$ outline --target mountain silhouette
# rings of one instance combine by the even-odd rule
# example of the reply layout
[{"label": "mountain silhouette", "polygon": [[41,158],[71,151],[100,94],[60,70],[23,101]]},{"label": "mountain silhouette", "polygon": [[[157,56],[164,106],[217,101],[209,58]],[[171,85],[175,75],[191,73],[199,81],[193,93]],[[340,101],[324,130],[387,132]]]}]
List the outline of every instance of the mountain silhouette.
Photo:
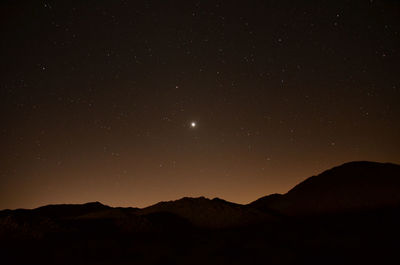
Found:
[{"label": "mountain silhouette", "polygon": [[264,221],[273,220],[275,217],[268,214],[257,210],[258,209],[249,208],[242,205],[226,201],[218,198],[208,199],[204,197],[194,198],[185,197],[179,200],[166,202],[161,202],[149,207],[143,209],[139,211],[139,214],[145,215],[146,214],[160,212],[166,212],[174,214],[186,219],[195,226],[212,228],[229,227],[254,224]]},{"label": "mountain silhouette", "polygon": [[373,209],[400,205],[400,166],[395,164],[360,161],[361,162],[350,162],[326,171],[318,175],[309,178],[297,185],[287,193],[283,195],[272,195],[261,198],[249,204],[259,209],[272,210],[291,215],[306,214],[316,214],[349,211]]},{"label": "mountain silhouette", "polygon": [[0,259],[2,264],[322,264],[400,264],[397,253],[400,234],[400,165],[362,161],[347,163],[306,179],[284,194],[271,194],[246,205],[237,204],[217,198],[209,199],[204,197],[192,198],[187,197],[173,201],[161,202],[142,209],[136,208],[110,207],[99,203],[49,205],[30,210],[24,209],[0,211]]}]

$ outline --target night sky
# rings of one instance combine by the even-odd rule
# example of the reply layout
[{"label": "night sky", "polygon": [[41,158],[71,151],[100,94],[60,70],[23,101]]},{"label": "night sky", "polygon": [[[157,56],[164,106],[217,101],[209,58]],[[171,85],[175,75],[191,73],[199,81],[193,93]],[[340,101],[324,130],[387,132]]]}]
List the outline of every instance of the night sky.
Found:
[{"label": "night sky", "polygon": [[271,193],[284,193],[305,178],[347,161],[360,160],[400,163],[400,2],[395,0],[301,1],[276,0],[269,1],[18,1],[5,0],[0,3],[0,36],[1,80],[0,95],[1,119],[0,208],[30,208],[52,203],[81,203],[97,201],[113,206],[144,207],[160,201],[178,199],[184,196],[218,197],[238,203],[247,203]]}]

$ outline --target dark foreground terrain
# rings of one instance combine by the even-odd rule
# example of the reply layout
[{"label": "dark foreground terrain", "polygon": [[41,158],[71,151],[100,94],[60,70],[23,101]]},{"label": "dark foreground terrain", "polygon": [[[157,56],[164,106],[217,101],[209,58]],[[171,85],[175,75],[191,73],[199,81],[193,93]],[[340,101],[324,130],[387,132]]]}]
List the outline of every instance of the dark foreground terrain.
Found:
[{"label": "dark foreground terrain", "polygon": [[132,208],[112,208],[97,202],[80,205],[50,205],[31,210],[0,210],[0,264],[400,264],[400,165],[366,162],[352,162],[329,170],[305,180],[287,193],[267,196],[247,205],[234,204],[220,199],[184,198],[176,201],[164,202],[142,209]]}]

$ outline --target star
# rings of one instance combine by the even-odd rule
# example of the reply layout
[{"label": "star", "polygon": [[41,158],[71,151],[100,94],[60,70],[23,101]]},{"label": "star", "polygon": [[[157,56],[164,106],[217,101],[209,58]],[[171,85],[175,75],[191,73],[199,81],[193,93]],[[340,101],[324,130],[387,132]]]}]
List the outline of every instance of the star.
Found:
[{"label": "star", "polygon": [[191,129],[192,128],[195,128],[197,125],[195,121],[192,121],[190,124]]}]

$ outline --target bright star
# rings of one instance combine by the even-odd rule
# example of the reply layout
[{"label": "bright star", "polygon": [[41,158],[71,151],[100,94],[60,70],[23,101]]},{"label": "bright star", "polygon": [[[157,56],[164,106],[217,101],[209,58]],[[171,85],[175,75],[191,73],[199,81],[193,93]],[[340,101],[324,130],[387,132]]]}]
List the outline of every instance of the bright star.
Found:
[{"label": "bright star", "polygon": [[190,128],[195,128],[197,124],[195,123],[197,122],[191,122],[190,126],[192,127]]}]

